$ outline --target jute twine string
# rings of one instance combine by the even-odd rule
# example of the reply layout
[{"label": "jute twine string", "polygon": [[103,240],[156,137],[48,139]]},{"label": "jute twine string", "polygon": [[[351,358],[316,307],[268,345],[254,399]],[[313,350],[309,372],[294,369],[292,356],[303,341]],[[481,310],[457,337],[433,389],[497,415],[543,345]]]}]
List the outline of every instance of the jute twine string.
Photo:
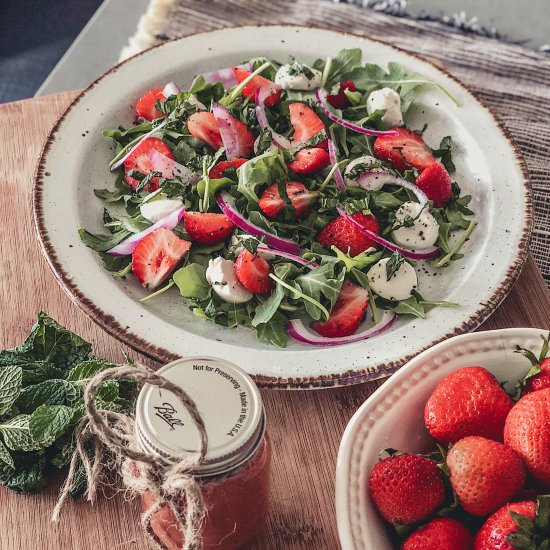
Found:
[{"label": "jute twine string", "polygon": [[[106,369],[92,378],[85,390],[84,399],[87,414],[80,422],[75,430],[76,448],[71,460],[68,474],[53,512],[52,521],[58,521],[62,507],[70,495],[80,464],[84,467],[88,484],[86,499],[93,503],[96,497],[100,478],[104,466],[103,459],[106,449],[110,452],[119,468],[124,485],[130,492],[137,494],[149,491],[155,500],[155,504],[141,515],[141,523],[153,548],[164,548],[154,533],[151,524],[156,513],[163,507],[168,507],[179,521],[184,538],[184,550],[197,550],[201,548],[201,525],[206,510],[199,482],[191,471],[204,461],[208,445],[204,423],[194,402],[183,389],[143,365],[137,364]],[[186,408],[198,429],[200,437],[200,451],[196,456],[181,455],[170,465],[161,464],[153,456],[139,451],[134,419],[124,414],[97,409],[94,400],[98,390],[107,380],[134,380],[141,384],[151,384],[174,393]]]}]

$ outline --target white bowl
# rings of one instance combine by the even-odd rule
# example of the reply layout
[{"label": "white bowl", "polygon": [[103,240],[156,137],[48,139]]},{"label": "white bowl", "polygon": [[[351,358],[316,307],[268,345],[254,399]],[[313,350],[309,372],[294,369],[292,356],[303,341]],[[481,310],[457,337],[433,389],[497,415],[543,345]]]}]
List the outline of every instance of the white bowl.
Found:
[{"label": "white bowl", "polygon": [[336,475],[336,507],[339,536],[343,550],[389,550],[393,549],[385,523],[378,514],[366,489],[368,474],[376,463],[381,451],[390,447],[409,452],[418,452],[433,450],[435,446],[424,427],[423,416],[425,403],[436,385],[449,374],[463,367],[477,365],[488,369],[501,381],[507,381],[510,388],[530,367],[529,362],[519,354],[514,352],[517,346],[538,351],[542,344],[540,335],[547,333],[547,329],[525,328],[512,328],[474,333],[457,336],[440,343],[418,355],[366,400],[353,416],[344,433],[338,455]]},{"label": "white bowl", "polygon": [[[181,356],[201,356],[206,352],[241,365],[260,385],[278,387],[320,387],[361,382],[391,374],[419,352],[448,337],[474,329],[490,315],[511,288],[527,254],[532,221],[531,194],[524,165],[514,145],[493,115],[464,87],[444,71],[415,56],[382,43],[349,34],[304,27],[264,26],[224,29],[175,40],[130,59],[107,72],[77,98],[51,131],[37,169],[34,196],[35,220],[43,250],[60,283],[74,301],[104,329],[142,353],[164,363]],[[138,300],[147,294],[135,278],[115,279],[102,266],[99,257],[79,241],[78,230],[82,226],[93,232],[102,231],[103,203],[92,193],[94,188],[112,188],[114,178],[107,165],[113,154],[101,133],[103,129],[130,124],[135,116],[132,104],[144,91],[172,80],[186,88],[197,73],[227,66],[252,56],[265,55],[284,61],[290,53],[310,64],[317,57],[333,56],[342,48],[362,48],[365,61],[386,65],[392,60],[438,83],[459,100],[459,108],[434,87],[421,89],[407,119],[413,129],[428,124],[424,138],[435,147],[445,135],[451,135],[456,146],[453,156],[457,169],[453,176],[466,194],[470,194],[478,225],[463,249],[466,258],[445,268],[436,278],[426,265],[419,281],[421,294],[428,299],[459,302],[460,309],[435,308],[426,319],[400,318],[391,329],[368,341],[326,349],[291,341],[285,350],[258,341],[251,329],[230,329],[197,320],[175,288],[142,305]]]}]

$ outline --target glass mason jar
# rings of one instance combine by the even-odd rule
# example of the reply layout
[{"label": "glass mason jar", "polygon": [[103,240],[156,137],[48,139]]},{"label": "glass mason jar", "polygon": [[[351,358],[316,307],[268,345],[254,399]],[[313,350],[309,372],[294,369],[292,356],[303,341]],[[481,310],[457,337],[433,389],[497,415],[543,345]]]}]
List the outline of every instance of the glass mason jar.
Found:
[{"label": "glass mason jar", "polygon": [[[204,422],[208,440],[208,450],[204,461],[194,471],[201,482],[206,511],[202,527],[202,542],[205,550],[237,550],[251,540],[263,527],[269,513],[271,446],[266,430],[265,415],[259,391],[250,377],[235,365],[219,359],[207,358],[194,358],[174,361],[157,372],[182,387],[195,402]],[[200,446],[197,428],[188,413],[171,392],[146,384],[139,394],[136,410],[136,427],[138,440],[143,451],[151,454],[166,465],[174,462],[176,456],[197,454]],[[168,507],[162,507],[151,520],[151,527],[159,541],[169,550],[183,548],[183,535],[179,527],[179,522]],[[140,495],[144,512],[156,503],[154,496],[147,491]]]}]

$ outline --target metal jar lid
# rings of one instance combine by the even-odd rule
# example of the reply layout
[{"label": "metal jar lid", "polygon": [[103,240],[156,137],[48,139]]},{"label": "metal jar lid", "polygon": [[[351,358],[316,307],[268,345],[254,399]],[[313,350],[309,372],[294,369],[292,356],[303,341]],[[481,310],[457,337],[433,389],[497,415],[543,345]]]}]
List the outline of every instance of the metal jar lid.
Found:
[{"label": "metal jar lid", "polygon": [[[215,476],[227,473],[248,461],[255,452],[263,438],[265,430],[265,417],[260,393],[252,379],[242,370],[233,364],[223,360],[208,357],[175,360],[156,372],[183,388],[194,401],[203,419],[208,439],[208,448],[205,460],[196,470],[196,474],[202,476]],[[173,393],[145,383],[138,397],[136,408],[136,427],[138,440],[143,450],[152,454],[165,463],[175,462],[177,456],[198,454],[200,443],[198,431],[190,415]]]}]

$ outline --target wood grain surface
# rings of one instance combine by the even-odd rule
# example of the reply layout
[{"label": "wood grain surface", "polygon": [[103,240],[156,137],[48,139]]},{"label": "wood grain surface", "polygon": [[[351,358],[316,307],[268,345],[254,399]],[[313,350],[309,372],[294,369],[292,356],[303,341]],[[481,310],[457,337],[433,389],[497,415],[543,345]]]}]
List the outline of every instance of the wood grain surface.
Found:
[{"label": "wood grain surface", "polygon": [[[95,353],[113,361],[121,361],[123,351],[136,354],[102,331],[74,305],[57,284],[40,252],[32,225],[31,204],[32,176],[39,151],[48,131],[74,94],[65,93],[57,95],[0,106],[0,216],[0,344],[2,348],[19,344],[25,337],[39,310],[43,310],[93,344]],[[303,392],[263,391],[270,433],[274,446],[272,513],[266,529],[248,549],[253,550],[335,549],[339,548],[334,507],[334,475],[339,441],[347,423],[357,408],[382,383],[378,382],[346,388]],[[69,504],[59,525],[51,524],[49,520],[59,485],[55,482],[49,490],[35,496],[22,496],[0,489],[0,549],[5,550],[109,549],[146,548],[138,523],[138,510],[135,502],[127,502],[120,496],[102,500],[93,508],[83,502]],[[543,280],[533,261],[529,259],[518,282],[504,302],[480,329],[526,326],[550,329],[550,296]]]}]

